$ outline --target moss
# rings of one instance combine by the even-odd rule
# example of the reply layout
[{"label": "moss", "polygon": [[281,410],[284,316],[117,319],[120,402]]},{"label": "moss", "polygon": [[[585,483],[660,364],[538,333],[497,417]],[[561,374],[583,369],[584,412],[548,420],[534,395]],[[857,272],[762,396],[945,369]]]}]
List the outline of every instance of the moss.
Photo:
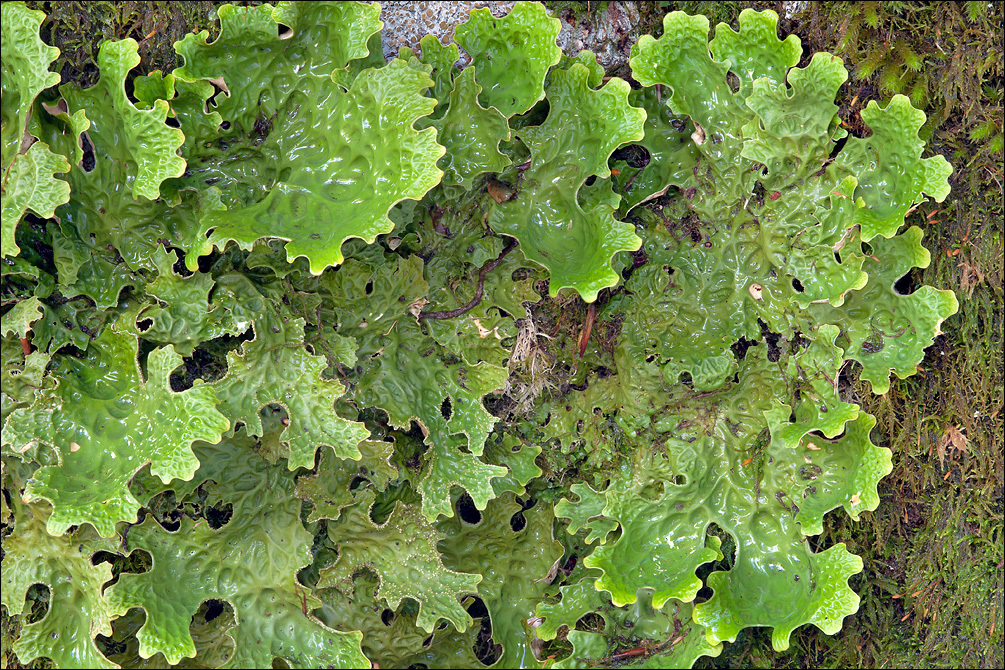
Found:
[{"label": "moss", "polygon": [[611,3],[607,1],[597,1],[593,0],[585,2],[572,0],[555,0],[542,3],[556,16],[562,15],[567,13],[577,21],[584,20],[589,20],[598,16],[608,9]]},{"label": "moss", "polygon": [[[97,56],[99,47],[103,40],[132,38],[139,43],[140,62],[138,72],[144,74],[156,69],[168,72],[180,64],[173,45],[188,33],[208,28],[214,36],[220,28],[215,9],[225,2],[205,0],[186,2],[153,1],[85,2],[74,0],[63,2],[29,0],[25,3],[29,8],[43,11],[48,16],[41,26],[40,35],[44,42],[60,48],[60,56],[52,68],[60,72],[63,82],[73,82],[83,87],[92,86],[98,80]],[[262,2],[234,2],[239,5],[256,5]]]}]

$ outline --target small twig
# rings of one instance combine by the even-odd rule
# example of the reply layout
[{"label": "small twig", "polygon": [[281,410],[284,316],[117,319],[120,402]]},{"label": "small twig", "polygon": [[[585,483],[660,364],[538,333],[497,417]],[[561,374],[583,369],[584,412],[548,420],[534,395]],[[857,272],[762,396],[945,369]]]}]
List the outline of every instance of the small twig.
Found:
[{"label": "small twig", "polygon": [[579,358],[581,359],[585,353],[595,319],[595,303],[590,303],[579,340]]},{"label": "small twig", "polygon": [[452,310],[428,312],[422,312],[418,315],[418,319],[431,319],[442,320],[455,318],[464,314],[478,305],[482,298],[484,293],[484,279],[487,273],[496,268],[501,262],[517,245],[516,239],[511,239],[507,245],[497,258],[483,266],[480,272],[476,291],[474,296],[468,303],[461,307]]},{"label": "small twig", "polygon": [[304,617],[309,617],[309,611],[307,605],[307,591],[306,587],[301,590],[300,585],[296,583],[295,587],[295,591],[300,599],[301,601],[301,606]]},{"label": "small twig", "polygon": [[128,538],[127,540],[128,533],[134,524],[127,523],[123,531],[122,536],[122,540],[121,544],[124,554],[127,555],[129,554],[128,543]]},{"label": "small twig", "polygon": [[711,391],[702,393],[690,396],[688,399],[694,400],[701,399],[725,392],[730,389],[719,389]]},{"label": "small twig", "polygon": [[623,193],[628,193],[632,185],[637,177],[641,174],[642,168],[639,168],[637,172],[629,179],[625,186],[622,190]]}]

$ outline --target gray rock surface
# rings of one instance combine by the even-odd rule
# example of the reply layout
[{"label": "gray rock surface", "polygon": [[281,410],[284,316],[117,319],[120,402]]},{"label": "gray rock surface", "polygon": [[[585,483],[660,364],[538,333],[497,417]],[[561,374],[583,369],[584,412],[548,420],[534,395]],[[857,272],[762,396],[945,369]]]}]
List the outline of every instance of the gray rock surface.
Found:
[{"label": "gray rock surface", "polygon": [[[383,43],[385,58],[396,57],[401,46],[408,46],[419,53],[419,41],[427,34],[436,35],[444,44],[453,41],[454,27],[466,21],[472,8],[488,7],[494,16],[501,17],[508,13],[516,2],[508,1],[465,0],[458,2],[411,2],[389,1],[381,3],[381,18],[384,22]],[[630,47],[636,40],[640,14],[634,3],[614,1],[609,3],[608,8],[593,20],[576,21],[569,12],[564,13],[570,18],[562,20],[562,29],[556,41],[566,54],[573,55],[584,49],[593,51],[604,68],[609,70],[626,64]],[[468,57],[462,52],[462,65]]]}]

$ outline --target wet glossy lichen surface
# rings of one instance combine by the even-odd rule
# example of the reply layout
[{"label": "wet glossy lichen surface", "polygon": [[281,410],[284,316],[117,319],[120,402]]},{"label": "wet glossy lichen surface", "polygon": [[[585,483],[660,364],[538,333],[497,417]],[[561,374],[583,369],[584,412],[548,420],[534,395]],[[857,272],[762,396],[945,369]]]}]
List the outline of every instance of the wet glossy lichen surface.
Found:
[{"label": "wet glossy lichen surface", "polygon": [[607,76],[590,51],[568,57],[554,44],[561,26],[540,4],[520,2],[502,19],[480,8],[454,34],[471,61],[459,69],[459,48],[431,37],[385,61],[379,5],[317,2],[219,8],[220,34],[192,33],[176,44],[180,67],[126,79],[139,61],[135,40],[105,42],[96,85],[61,84],[48,67],[58,54],[38,38],[43,15],[15,2],[3,4],[3,510],[14,531],[4,538],[3,606],[23,624],[13,649],[23,664],[44,656],[60,667],[131,667],[186,663],[215,667],[353,667],[691,666],[701,656],[715,656],[747,626],[767,627],[779,651],[805,623],[835,634],[860,603],[848,581],[863,565],[843,544],[817,544],[832,509],[855,518],[878,507],[877,482],[891,470],[891,453],[873,443],[874,419],[841,391],[841,371],[854,364],[878,395],[914,370],[956,303],[954,293],[925,285],[906,293],[898,280],[931,260],[907,214],[925,199],[944,200],[952,167],[940,156],[926,157],[918,132],[926,118],[902,96],[862,111],[870,136],[848,137],[833,102],[848,73],[839,58],[818,52],[801,68],[798,38],[779,38],[775,13],[743,11],[737,30],[677,11],[666,16],[660,39],[644,36],[630,49],[631,82]]}]

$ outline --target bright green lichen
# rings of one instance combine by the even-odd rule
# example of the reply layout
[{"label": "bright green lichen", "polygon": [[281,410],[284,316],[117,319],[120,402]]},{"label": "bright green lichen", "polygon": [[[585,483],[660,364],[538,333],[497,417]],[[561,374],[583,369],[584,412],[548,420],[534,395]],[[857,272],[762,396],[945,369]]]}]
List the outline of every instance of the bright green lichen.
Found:
[{"label": "bright green lichen", "polygon": [[499,172],[510,164],[510,160],[498,150],[499,142],[509,138],[509,129],[504,116],[493,108],[485,109],[478,104],[477,98],[480,87],[474,80],[474,68],[468,68],[459,74],[449,95],[448,113],[432,124],[438,131],[438,141],[448,149],[442,160],[445,164],[443,184],[458,184],[469,190],[474,177],[483,172]]},{"label": "bright green lichen", "polygon": [[[497,20],[486,7],[472,10],[468,21],[455,29],[456,42],[472,57],[472,65],[483,88],[482,99],[488,106],[495,107],[507,118],[527,111],[546,94],[542,88],[548,70],[559,62],[562,53],[554,41],[560,31],[561,25],[559,21],[548,16],[540,4],[520,1],[507,16]],[[512,45],[520,45],[524,48],[515,49]]]},{"label": "bright green lichen", "polygon": [[937,202],[942,202],[949,193],[948,179],[953,169],[943,156],[920,159],[924,144],[917,136],[926,119],[925,113],[912,107],[906,96],[895,96],[884,109],[873,100],[862,113],[862,120],[873,130],[869,138],[850,138],[839,158],[838,164],[855,173],[859,180],[856,196],[864,205],[855,220],[861,227],[863,241],[868,241],[877,235],[892,237],[902,226],[907,213],[928,194]]},{"label": "bright green lichen", "polygon": [[70,110],[116,110],[110,117],[95,116],[88,131],[97,152],[96,160],[113,156],[125,164],[122,177],[135,199],[156,200],[160,195],[160,183],[167,178],[180,177],[185,169],[185,161],[176,153],[184,140],[183,131],[164,124],[169,110],[168,103],[161,100],[155,101],[151,109],[139,110],[126,95],[125,80],[128,72],[140,62],[135,40],[104,43],[98,56],[98,64],[103,76],[94,87],[82,90],[72,84],[60,88]]},{"label": "bright green lichen", "polygon": [[63,156],[51,152],[46,144],[36,141],[24,154],[20,154],[4,173],[4,177],[9,185],[5,188],[1,214],[4,227],[3,255],[16,255],[19,250],[14,239],[14,228],[29,208],[42,218],[52,217],[56,208],[70,199],[70,189],[66,182],[54,178],[53,174],[66,172],[71,168]]},{"label": "bright green lichen", "polygon": [[92,564],[91,557],[98,551],[114,551],[116,542],[99,538],[86,526],[68,535],[55,537],[45,530],[50,510],[46,505],[34,506],[24,505],[15,499],[15,535],[4,542],[5,552],[2,589],[4,605],[11,614],[22,614],[27,590],[34,584],[44,584],[49,590],[50,610],[42,620],[25,625],[13,649],[23,664],[40,657],[50,657],[58,667],[116,668],[97,648],[94,638],[97,634],[109,635],[114,614],[110,603],[102,593],[102,585],[112,578],[108,565]]},{"label": "bright green lichen", "polygon": [[271,466],[252,451],[247,437],[211,445],[200,444],[200,479],[217,482],[209,490],[210,500],[225,500],[234,507],[232,521],[218,530],[186,517],[175,534],[167,531],[150,517],[129,532],[130,548],[147,550],[154,560],[150,571],[139,575],[123,575],[107,594],[111,609],[121,616],[131,607],[143,607],[148,618],[138,633],[141,657],[162,653],[170,664],[195,655],[195,647],[188,630],[190,619],[205,598],[226,599],[234,609],[237,625],[229,632],[235,642],[235,652],[224,667],[262,667],[278,657],[299,667],[315,667],[319,664],[353,668],[365,663],[359,648],[359,635],[338,633],[304,613],[302,603],[319,604],[307,588],[296,582],[296,571],[310,562],[310,536],[299,522],[300,500],[293,495],[293,479],[283,468]]},{"label": "bright green lichen", "polygon": [[322,571],[319,588],[338,586],[340,582],[348,586],[355,570],[363,566],[376,572],[381,581],[376,596],[385,600],[391,609],[397,609],[403,598],[408,597],[420,603],[416,624],[430,634],[441,617],[449,620],[459,633],[470,625],[471,620],[458,601],[460,595],[473,592],[480,579],[479,575],[453,571],[445,568],[435,546],[441,536],[422,516],[418,507],[396,504],[388,520],[376,526],[370,517],[373,495],[363,497],[359,503],[341,515],[340,522],[329,529],[329,536],[339,548],[339,557],[336,563]]},{"label": "bright green lichen", "polygon": [[[491,501],[478,524],[469,524],[457,517],[440,523],[439,528],[447,535],[441,543],[446,565],[459,569],[464,566],[475,567],[484,578],[478,585],[478,593],[489,610],[494,642],[504,645],[498,664],[502,667],[535,667],[539,664],[532,650],[532,635],[527,622],[534,616],[534,610],[544,593],[549,571],[562,554],[562,546],[552,539],[553,514],[550,509],[533,508],[524,512],[511,493]],[[523,528],[515,528],[512,521],[517,513],[522,518]]]},{"label": "bright green lichen", "polygon": [[182,67],[133,77],[140,46],[130,39],[103,44],[94,86],[62,85],[48,68],[57,53],[38,38],[42,16],[18,3],[4,3],[2,364],[3,510],[16,513],[5,542],[3,606],[23,625],[12,649],[22,664],[46,656],[60,667],[185,664],[207,667],[427,666],[432,667],[689,667],[759,625],[779,651],[805,623],[835,634],[860,601],[848,583],[864,562],[824,532],[826,513],[841,507],[852,520],[880,505],[878,482],[892,470],[891,451],[873,443],[875,421],[843,389],[850,361],[877,394],[911,373],[957,303],[954,294],[902,279],[931,261],[918,226],[902,229],[908,213],[927,196],[944,200],[951,168],[941,156],[923,158],[922,115],[903,96],[862,111],[870,136],[846,138],[834,99],[848,75],[840,58],[816,53],[802,69],[799,38],[778,39],[775,13],[743,11],[734,29],[678,12],[666,16],[661,38],[641,37],[629,59],[639,89],[605,74],[590,51],[563,57],[554,41],[561,24],[539,4],[519,2],[504,19],[479,8],[455,34],[471,60],[459,70],[460,49],[429,37],[387,64],[381,58],[379,5],[305,3],[219,8],[220,35],[190,34],[175,45]]},{"label": "bright green lichen", "polygon": [[47,70],[59,53],[58,49],[45,45],[38,37],[39,27],[45,16],[42,12],[28,10],[21,1],[3,4],[2,17],[3,56],[2,75],[2,126],[0,130],[0,169],[2,173],[2,211],[0,215],[0,228],[2,235],[0,254],[14,256],[20,251],[15,241],[15,228],[28,209],[43,218],[52,217],[55,208],[69,200],[69,189],[66,183],[53,177],[53,173],[65,173],[69,168],[65,158],[51,152],[46,144],[32,141],[35,137],[31,122],[37,95],[60,82],[59,74]]},{"label": "bright green lichen", "polygon": [[555,296],[561,288],[572,287],[588,302],[594,301],[601,289],[617,284],[618,277],[609,266],[609,260],[617,251],[638,249],[640,242],[629,225],[614,220],[612,207],[601,203],[587,212],[578,205],[577,194],[589,176],[610,177],[607,158],[621,144],[642,138],[645,112],[627,105],[628,84],[615,78],[596,92],[588,86],[589,69],[575,62],[567,70],[553,71],[548,89],[549,112],[547,120],[540,126],[521,129],[518,134],[531,151],[531,165],[524,174],[524,183],[517,197],[494,207],[488,220],[495,231],[518,238],[525,256],[549,269],[550,276],[550,295]]},{"label": "bright green lichen", "polygon": [[46,16],[41,12],[28,10],[22,2],[5,3],[2,15],[2,30],[4,46],[3,77],[4,102],[3,110],[2,161],[4,172],[9,168],[22,143],[37,96],[43,91],[59,83],[59,74],[48,71],[49,65],[59,56],[59,50],[43,43],[38,36],[39,27]]},{"label": "bright green lichen", "polygon": [[258,329],[259,335],[238,354],[232,351],[228,356],[228,375],[214,386],[221,403],[221,408],[235,429],[239,423],[246,425],[249,435],[261,437],[264,432],[259,412],[269,404],[281,405],[288,413],[280,439],[289,444],[287,456],[290,469],[313,466],[316,451],[319,446],[330,446],[340,458],[360,458],[357,444],[370,434],[360,425],[336,416],[333,411],[334,402],[345,390],[340,383],[320,376],[326,364],[321,357],[308,355],[302,347],[303,325],[296,320],[270,327],[263,320]]},{"label": "bright green lichen", "polygon": [[435,130],[415,131],[410,128],[416,119],[432,111],[434,102],[418,94],[432,83],[424,73],[415,71],[401,61],[393,61],[384,69],[363,71],[346,94],[331,81],[311,78],[283,111],[284,125],[270,133],[265,149],[280,157],[273,168],[277,178],[262,199],[207,216],[203,224],[214,229],[211,240],[221,248],[231,238],[248,248],[262,236],[289,240],[286,246],[289,259],[307,256],[314,274],[342,262],[341,245],[347,238],[360,237],[368,243],[394,227],[385,212],[404,198],[420,198],[443,177],[435,163],[445,152],[435,141]]},{"label": "bright green lichen", "polygon": [[370,662],[384,668],[407,667],[421,663],[429,667],[476,668],[483,666],[474,652],[479,629],[472,626],[460,634],[450,625],[439,627],[430,634],[416,624],[417,609],[408,598],[397,612],[388,611],[376,598],[377,578],[370,571],[364,570],[356,573],[352,580],[350,593],[345,594],[337,588],[322,589],[319,595],[326,604],[317,612],[321,620],[340,630],[361,630],[363,634],[362,650]]},{"label": "bright green lichen", "polygon": [[61,462],[38,469],[24,493],[28,500],[47,499],[55,506],[47,527],[52,534],[59,535],[72,525],[91,523],[103,537],[112,537],[117,521],[134,522],[140,505],[128,490],[127,483],[140,468],[151,462],[151,472],[167,483],[176,478],[190,480],[200,464],[190,449],[194,440],[217,441],[229,423],[215,408],[217,401],[214,392],[203,384],[176,394],[170,389],[169,375],[181,362],[181,357],[172,350],[161,348],[149,353],[145,382],[136,361],[137,339],[107,327],[83,360],[63,357],[58,395],[40,400],[30,407],[16,410],[7,418],[5,429],[18,436],[23,450],[35,442],[56,448]]}]

